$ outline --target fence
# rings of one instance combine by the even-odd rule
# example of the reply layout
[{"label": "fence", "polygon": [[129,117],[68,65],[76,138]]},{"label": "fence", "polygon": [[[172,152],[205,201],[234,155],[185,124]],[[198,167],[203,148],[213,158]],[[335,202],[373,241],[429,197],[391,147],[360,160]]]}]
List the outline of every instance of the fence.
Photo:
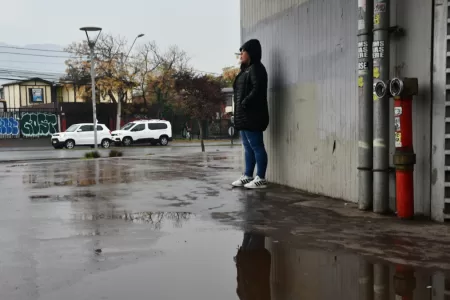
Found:
[{"label": "fence", "polygon": [[5,112],[0,110],[0,139],[29,138],[34,138],[47,137],[58,131],[58,116],[55,109],[51,108],[21,108],[17,109],[9,109]]},{"label": "fence", "polygon": [[[196,120],[192,120],[188,117],[185,116],[172,114],[164,117],[164,119],[170,122],[172,126],[173,137],[176,139],[186,138],[185,125],[187,124],[191,131],[192,138],[199,138],[200,131],[198,123]],[[229,133],[229,129],[231,125],[231,121],[228,119],[219,119],[221,118],[208,121],[204,121],[202,122],[204,137],[206,139],[226,139],[230,138]],[[137,120],[144,119],[151,119],[144,115],[134,115],[130,116],[124,116],[122,120],[124,124]]]}]

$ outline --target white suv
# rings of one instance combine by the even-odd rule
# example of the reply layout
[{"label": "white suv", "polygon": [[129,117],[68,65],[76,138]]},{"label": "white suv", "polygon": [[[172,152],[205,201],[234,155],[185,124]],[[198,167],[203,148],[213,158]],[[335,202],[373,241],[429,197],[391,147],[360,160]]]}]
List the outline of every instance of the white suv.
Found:
[{"label": "white suv", "polygon": [[[69,127],[65,132],[61,133],[54,134],[51,136],[51,140],[52,144],[55,149],[63,149],[61,148],[73,149],[75,145],[80,146],[94,146],[94,124],[90,123],[85,123],[81,124],[75,124]],[[97,124],[97,142],[104,148],[109,148],[111,144],[112,139],[111,132],[105,125],[101,124]]]},{"label": "white suv", "polygon": [[112,138],[115,143],[122,144],[125,146],[129,146],[135,143],[150,143],[153,145],[159,144],[163,146],[167,146],[172,139],[172,127],[170,122],[162,120],[139,120],[126,124],[121,130],[113,131],[112,134]]}]

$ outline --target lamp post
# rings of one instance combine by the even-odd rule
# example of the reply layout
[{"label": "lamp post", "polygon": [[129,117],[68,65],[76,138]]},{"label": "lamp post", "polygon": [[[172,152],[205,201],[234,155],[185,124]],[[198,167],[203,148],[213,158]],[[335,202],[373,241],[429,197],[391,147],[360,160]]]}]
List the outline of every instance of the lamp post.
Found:
[{"label": "lamp post", "polygon": [[[121,101],[120,97],[118,97],[117,106],[117,111],[116,126],[116,130],[120,130],[121,126]],[[134,41],[127,55],[122,63],[122,73],[124,72],[125,64],[135,44],[137,39],[142,37],[145,35],[143,34],[139,34],[134,40]],[[126,89],[125,93],[129,92]]]},{"label": "lamp post", "polygon": [[[95,45],[101,33],[102,29],[98,27],[84,27],[79,29],[85,32],[87,37],[88,43],[90,50],[91,67],[92,95],[93,118],[94,128],[94,148],[96,149],[98,148],[97,133],[97,125],[96,102],[95,74],[94,51]],[[90,37],[89,34],[90,33],[93,35],[98,34],[95,38]]]}]

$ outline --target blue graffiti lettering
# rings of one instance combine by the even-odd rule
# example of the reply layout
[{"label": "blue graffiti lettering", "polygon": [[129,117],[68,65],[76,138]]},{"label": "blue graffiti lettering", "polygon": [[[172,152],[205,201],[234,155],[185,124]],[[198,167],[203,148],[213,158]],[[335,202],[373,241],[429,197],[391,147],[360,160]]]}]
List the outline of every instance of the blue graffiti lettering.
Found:
[{"label": "blue graffiti lettering", "polygon": [[19,121],[12,117],[0,117],[0,135],[16,136],[19,135]]}]

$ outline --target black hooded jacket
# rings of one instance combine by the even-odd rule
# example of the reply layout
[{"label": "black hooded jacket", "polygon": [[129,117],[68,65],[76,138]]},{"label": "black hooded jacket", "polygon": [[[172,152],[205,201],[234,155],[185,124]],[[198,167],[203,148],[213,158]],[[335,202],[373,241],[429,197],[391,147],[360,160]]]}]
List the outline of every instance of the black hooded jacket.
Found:
[{"label": "black hooded jacket", "polygon": [[250,55],[250,65],[241,65],[241,71],[236,78],[233,86],[234,90],[234,100],[235,104],[234,119],[236,130],[261,131],[265,131],[269,123],[269,117],[267,97],[268,79],[267,71],[261,62],[262,54],[262,50],[260,42],[254,39],[247,42],[242,46],[240,50],[245,50]]}]

